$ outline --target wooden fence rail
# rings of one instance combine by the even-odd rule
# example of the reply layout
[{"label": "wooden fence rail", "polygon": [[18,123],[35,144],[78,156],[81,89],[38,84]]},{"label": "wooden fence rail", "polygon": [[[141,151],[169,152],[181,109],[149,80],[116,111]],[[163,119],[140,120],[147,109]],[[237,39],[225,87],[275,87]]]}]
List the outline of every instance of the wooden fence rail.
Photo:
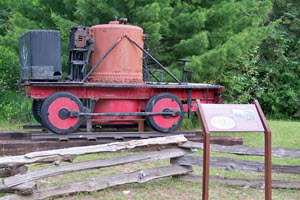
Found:
[{"label": "wooden fence rail", "polygon": [[[79,182],[61,186],[42,189],[30,195],[26,195],[26,200],[30,200],[43,199],[57,196],[66,194],[70,194],[80,192],[90,192],[99,190],[114,186],[126,184],[131,183],[143,183],[155,179],[171,176],[186,174],[192,171],[190,167],[184,166],[166,166],[168,167],[163,167],[150,169],[140,170],[132,173],[124,174],[113,175],[104,177],[95,178],[87,181]],[[0,200],[23,200],[25,196],[19,195],[8,195],[0,198]]]},{"label": "wooden fence rail", "polygon": [[[108,144],[74,148],[55,150],[29,153],[22,156],[13,156],[0,158],[0,175],[4,177],[0,186],[0,192],[11,193],[16,194],[1,197],[0,200],[19,199],[24,199],[24,194],[26,194],[26,199],[41,199],[54,197],[60,195],[69,194],[79,192],[89,192],[99,190],[110,187],[130,183],[141,183],[155,179],[169,176],[184,175],[180,177],[184,180],[191,181],[200,180],[202,179],[198,176],[188,174],[192,171],[192,165],[202,166],[202,156],[187,155],[195,149],[203,149],[203,144],[192,142],[187,142],[186,138],[182,135],[172,136],[139,140],[135,140],[127,142],[117,142]],[[168,166],[150,169],[144,169],[129,173],[94,178],[89,180],[56,187],[37,189],[37,185],[33,181],[44,178],[75,172],[127,164],[157,160],[169,159],[172,165]],[[168,144],[176,144],[178,147],[170,149],[123,156],[106,159],[99,159],[51,167],[30,172],[27,172],[26,164],[51,162],[58,165],[63,161],[72,161],[76,156],[93,153],[108,152],[112,152],[150,145],[165,145]],[[256,171],[260,172],[264,171],[264,163],[253,161],[221,157],[210,157],[210,166],[227,170],[241,170]],[[217,145],[211,145],[211,150],[213,151],[237,154],[242,155],[263,155],[263,149],[241,145],[234,147],[228,147]],[[212,176],[211,182],[217,182],[222,184],[235,185],[262,186],[263,180],[230,179]],[[280,165],[272,164],[273,172],[284,173],[300,174],[300,165]],[[273,148],[274,156],[279,157],[288,157],[299,158],[299,150],[293,149],[277,148]],[[273,187],[278,188],[287,188],[300,189],[300,182],[295,182],[289,183],[282,181],[273,181]],[[287,154],[294,154],[291,156]]]},{"label": "wooden fence rail", "polygon": [[13,176],[3,179],[3,183],[8,187],[13,187],[20,184],[39,179],[70,173],[85,170],[102,168],[133,163],[165,159],[170,158],[179,157],[190,153],[190,151],[185,149],[175,148],[173,149],[169,149],[161,151],[149,152],[133,155],[124,156],[105,159],[92,160],[90,161],[76,163],[54,167],[48,168],[26,173],[27,174]]},{"label": "wooden fence rail", "polygon": [[131,149],[138,147],[150,145],[178,144],[188,141],[183,135],[177,135],[175,136],[161,137],[142,140],[134,140],[127,142],[117,142],[106,144],[97,145],[91,146],[78,147],[63,149],[44,151],[28,153],[24,155],[20,156],[12,156],[4,157],[0,159],[0,168],[11,168],[15,166],[23,165],[28,164],[46,162],[57,162],[58,165],[60,161],[68,161],[74,159],[74,157],[81,155],[96,153],[107,152],[114,152],[122,150]]},{"label": "wooden fence rail", "polygon": [[27,167],[23,165],[19,165],[21,166],[17,166],[10,168],[0,168],[0,178],[2,177],[6,177],[13,176],[17,174],[24,174],[28,171],[28,167]]},{"label": "wooden fence rail", "polygon": [[[210,157],[210,167],[216,168],[220,168],[226,170],[242,170],[260,172],[264,172],[264,163],[262,162],[236,159],[224,157]],[[203,157],[201,156],[197,156],[188,155],[178,158],[172,158],[171,161],[172,164],[181,165],[191,165],[202,166],[203,162]],[[272,164],[272,172],[279,173],[300,174],[300,165],[284,165]]]},{"label": "wooden fence rail", "polygon": [[[241,155],[262,156],[264,156],[264,147],[255,147],[244,145],[224,146],[215,144],[211,144],[210,147],[210,151],[226,153]],[[287,148],[279,147],[273,147],[272,150],[272,157],[289,158],[300,158],[300,149]],[[197,149],[203,149],[203,143],[192,142],[188,141],[179,146],[192,149],[194,148]]]},{"label": "wooden fence rail", "polygon": [[[210,175],[210,184],[215,183],[222,184],[230,186],[251,187],[260,187],[262,190],[265,186],[265,184],[263,179],[249,179],[233,178],[229,178],[217,176],[214,176]],[[300,188],[300,182],[296,181],[284,181],[272,180],[272,188],[281,189],[295,189],[299,190]],[[187,174],[185,175],[179,176],[180,180],[202,184],[202,176],[193,174]]]}]

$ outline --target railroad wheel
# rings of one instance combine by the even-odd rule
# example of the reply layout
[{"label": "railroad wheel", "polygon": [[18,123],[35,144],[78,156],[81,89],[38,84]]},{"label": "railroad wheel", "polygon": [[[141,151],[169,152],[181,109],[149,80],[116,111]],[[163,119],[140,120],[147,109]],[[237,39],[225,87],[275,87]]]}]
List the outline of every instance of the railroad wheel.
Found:
[{"label": "railroad wheel", "polygon": [[33,99],[32,106],[32,110],[33,116],[38,123],[43,124],[41,117],[41,108],[44,101],[44,99]]},{"label": "railroad wheel", "polygon": [[162,132],[169,132],[173,131],[179,127],[182,122],[184,114],[184,109],[182,104],[180,100],[174,95],[170,93],[159,93],[151,98],[147,104],[146,107],[145,111],[148,112],[165,112],[180,111],[180,114],[177,116],[167,115],[160,115],[146,116],[146,121],[149,125],[149,126],[155,130]]},{"label": "railroad wheel", "polygon": [[47,128],[56,133],[65,134],[73,132],[78,129],[78,128],[84,120],[84,116],[70,117],[70,111],[84,112],[84,108],[80,100],[74,95],[70,93],[66,92],[58,92],[49,96],[45,101],[42,106],[41,112],[41,116],[43,123]]}]

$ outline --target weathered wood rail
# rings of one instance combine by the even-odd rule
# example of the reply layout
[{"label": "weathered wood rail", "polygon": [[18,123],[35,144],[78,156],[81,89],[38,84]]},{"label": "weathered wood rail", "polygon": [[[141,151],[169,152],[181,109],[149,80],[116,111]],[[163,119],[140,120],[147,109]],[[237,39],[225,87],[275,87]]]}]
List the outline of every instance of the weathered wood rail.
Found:
[{"label": "weathered wood rail", "polygon": [[[138,132],[129,129],[124,132],[112,132],[108,130],[104,130],[100,132],[95,132],[91,133],[81,132],[72,133],[65,135],[60,135],[51,133],[47,133],[39,131],[32,131],[28,132],[24,131],[0,131],[0,156],[9,156],[22,155],[30,152],[37,151],[41,151],[65,148],[69,148],[83,146],[87,146],[103,144],[109,143],[117,141],[122,142],[134,140],[139,139],[144,139],[156,137],[163,137],[183,134],[188,140],[196,142],[203,142],[203,138],[201,130],[191,130],[189,131],[185,130],[175,131],[171,133],[164,133],[152,131]],[[242,138],[238,137],[228,136],[212,136],[210,142],[213,144],[226,145],[224,146],[233,145],[242,145],[243,143]],[[139,151],[143,151],[148,149],[146,148],[135,148],[134,150]],[[160,144],[159,148],[169,148],[169,145],[161,146]],[[153,146],[151,150],[156,150]]]},{"label": "weathered wood rail", "polygon": [[[210,147],[210,151],[226,153],[241,155],[262,156],[264,156],[264,147],[255,147],[244,145],[225,146],[216,144],[211,144]],[[300,158],[300,149],[287,148],[279,147],[273,147],[272,150],[272,157],[289,158]],[[179,146],[192,149],[203,149],[203,143],[194,142],[188,141]]]},{"label": "weathered wood rail", "polygon": [[[236,159],[224,157],[210,157],[210,167],[216,168],[220,168],[226,170],[242,170],[258,172],[263,172],[264,170],[264,163],[262,162]],[[178,158],[171,159],[171,163],[175,165],[189,165],[202,166],[203,162],[203,157],[201,156],[196,156],[189,155]],[[283,173],[296,174],[300,175],[300,165],[284,165],[272,164],[272,172],[279,173]]]},{"label": "weathered wood rail", "polygon": [[[187,155],[197,149],[203,149],[203,144],[188,141],[183,135],[172,136],[124,142],[116,142],[108,144],[72,148],[28,153],[21,156],[0,157],[0,176],[5,177],[0,184],[0,192],[7,193],[16,193],[16,194],[4,196],[0,200],[17,199],[23,199],[26,193],[26,199],[44,199],[66,194],[70,194],[78,192],[89,192],[99,190],[110,187],[130,183],[142,183],[151,180],[171,176],[181,175],[181,179],[188,181],[202,181],[199,176],[189,174],[192,170],[193,165],[202,166],[202,156]],[[56,187],[37,189],[37,185],[33,181],[44,178],[70,173],[86,170],[96,169],[120,165],[157,160],[170,159],[171,165],[152,169],[144,169],[129,173],[113,175],[95,178],[89,180]],[[68,164],[64,165],[58,165],[62,162],[72,162],[76,156],[95,153],[123,151],[141,147],[154,145],[157,146],[167,144],[173,144],[175,148],[123,156],[106,159],[100,159]],[[260,172],[264,171],[264,163],[254,161],[244,160],[222,157],[211,157],[210,162],[210,166],[227,170],[243,170]],[[211,145],[211,151],[230,153],[241,155],[264,155],[263,149],[241,145],[229,147],[218,145]],[[211,183],[218,183],[231,185],[252,186],[258,186],[263,187],[263,180],[249,179],[230,179],[212,176]],[[299,158],[299,150],[295,149],[279,148],[273,148],[273,156],[287,158],[291,157],[295,158]],[[279,165],[273,164],[272,167],[274,173],[285,173],[300,174],[300,165]],[[300,189],[300,182],[273,181],[273,188],[285,188]],[[54,166],[34,171],[28,172],[26,165],[34,163],[53,163],[60,166]]]},{"label": "weathered wood rail", "polygon": [[57,167],[53,167],[35,171],[26,173],[27,174],[12,176],[4,179],[4,183],[7,187],[11,187],[31,181],[43,178],[69,173],[80,171],[114,166],[127,164],[147,161],[160,160],[169,158],[180,157],[191,152],[190,151],[183,149],[176,148],[172,149],[168,149],[162,151],[148,152],[135,155],[131,155],[106,159],[100,159],[66,165],[64,165]]},{"label": "weathered wood rail", "polygon": [[78,156],[88,154],[106,152],[116,152],[116,151],[132,149],[138,147],[152,145],[177,144],[187,142],[187,139],[182,135],[175,135],[177,136],[172,136],[156,138],[152,138],[143,140],[134,140],[127,142],[117,142],[106,144],[96,145],[92,146],[76,147],[70,148],[45,151],[34,152],[19,156],[12,156],[4,157],[0,159],[0,168],[12,167],[27,164],[37,163],[46,162],[44,163],[50,162],[54,162],[58,163],[67,160],[71,160]]},{"label": "weathered wood rail", "polygon": [[[30,195],[26,195],[26,200],[30,200],[43,199],[47,198],[66,194],[70,194],[78,192],[90,192],[99,190],[114,186],[126,184],[131,183],[143,183],[151,180],[170,176],[186,174],[192,171],[190,167],[184,166],[169,166],[165,167],[141,170],[131,173],[114,175],[103,177],[95,178],[90,180],[61,186],[42,189]],[[0,198],[2,200],[23,200],[25,196],[19,195],[10,195]]]},{"label": "weathered wood rail", "polygon": [[[250,187],[257,187],[264,188],[265,184],[263,179],[247,179],[233,178],[229,178],[217,176],[211,176],[210,174],[210,184],[215,183],[222,184],[230,186],[238,186],[245,187],[243,186]],[[272,188],[281,189],[295,189],[299,190],[300,188],[300,182],[292,181],[284,181],[272,180]],[[202,183],[202,176],[198,175],[191,174],[188,174],[180,176],[180,180],[188,181],[189,182]]]}]

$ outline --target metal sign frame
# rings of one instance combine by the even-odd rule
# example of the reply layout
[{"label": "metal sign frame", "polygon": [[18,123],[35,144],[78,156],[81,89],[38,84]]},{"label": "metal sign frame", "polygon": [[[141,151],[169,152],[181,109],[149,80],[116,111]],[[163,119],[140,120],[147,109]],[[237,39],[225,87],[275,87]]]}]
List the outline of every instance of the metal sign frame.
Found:
[{"label": "metal sign frame", "polygon": [[[199,99],[197,99],[196,102],[196,110],[203,133],[203,141],[204,145],[203,150],[203,166],[202,189],[202,199],[204,200],[208,200],[209,196],[209,162],[210,140],[210,132],[218,132],[216,131],[210,131],[208,127],[208,123],[207,123],[203,109],[203,108]],[[264,129],[265,137],[265,199],[267,200],[271,200],[272,198],[271,191],[272,193],[271,166],[272,168],[271,157],[271,131],[264,114],[258,101],[259,100],[254,100],[253,104],[255,105],[258,114]],[[255,131],[250,131],[250,132],[254,132]],[[240,131],[238,132],[242,132],[244,131]]]}]

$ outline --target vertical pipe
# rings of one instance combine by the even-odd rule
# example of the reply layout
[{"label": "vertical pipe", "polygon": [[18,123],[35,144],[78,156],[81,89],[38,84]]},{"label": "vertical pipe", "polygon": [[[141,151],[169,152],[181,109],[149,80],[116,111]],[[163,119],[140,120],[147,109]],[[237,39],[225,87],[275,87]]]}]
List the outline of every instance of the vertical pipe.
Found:
[{"label": "vertical pipe", "polygon": [[189,120],[191,117],[191,110],[192,96],[192,89],[187,89],[188,97],[188,116]]}]

